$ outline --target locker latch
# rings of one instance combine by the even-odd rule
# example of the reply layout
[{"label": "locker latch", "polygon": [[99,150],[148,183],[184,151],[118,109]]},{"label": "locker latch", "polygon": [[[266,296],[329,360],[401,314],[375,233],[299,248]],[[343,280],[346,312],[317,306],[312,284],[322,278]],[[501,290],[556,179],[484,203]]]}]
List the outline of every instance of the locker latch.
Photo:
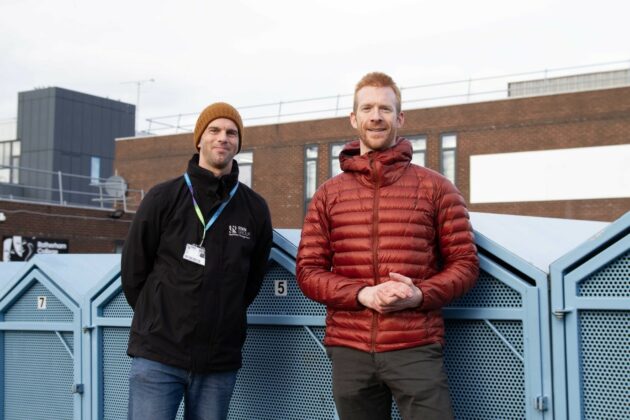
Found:
[{"label": "locker latch", "polygon": [[557,318],[561,320],[563,319],[565,315],[574,311],[574,309],[572,308],[563,308],[561,309],[560,309],[553,311],[553,315]]},{"label": "locker latch", "polygon": [[547,410],[548,406],[548,398],[545,396],[537,396],[535,399],[534,404],[536,409],[540,411],[544,411]]},{"label": "locker latch", "polygon": [[83,394],[84,390],[84,385],[82,384],[73,384],[71,390],[72,393],[81,394]]}]

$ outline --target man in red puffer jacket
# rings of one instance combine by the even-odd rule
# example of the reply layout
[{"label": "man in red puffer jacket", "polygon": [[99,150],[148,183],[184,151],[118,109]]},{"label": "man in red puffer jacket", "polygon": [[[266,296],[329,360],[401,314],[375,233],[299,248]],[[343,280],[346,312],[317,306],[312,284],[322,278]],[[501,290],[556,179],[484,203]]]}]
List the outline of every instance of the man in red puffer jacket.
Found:
[{"label": "man in red puffer jacket", "polygon": [[443,363],[444,323],[440,309],[468,291],[475,283],[479,270],[473,234],[463,197],[450,181],[432,170],[411,164],[412,147],[409,141],[396,135],[404,121],[399,89],[390,77],[382,73],[369,73],[356,85],[351,123],[358,132],[359,139],[347,144],[340,155],[342,173],[323,184],[314,195],[305,218],[297,259],[297,276],[299,285],[306,296],[327,306],[325,345],[333,367],[333,392],[338,413],[342,420],[381,420],[390,418],[392,394],[404,419],[450,419],[453,415]]}]

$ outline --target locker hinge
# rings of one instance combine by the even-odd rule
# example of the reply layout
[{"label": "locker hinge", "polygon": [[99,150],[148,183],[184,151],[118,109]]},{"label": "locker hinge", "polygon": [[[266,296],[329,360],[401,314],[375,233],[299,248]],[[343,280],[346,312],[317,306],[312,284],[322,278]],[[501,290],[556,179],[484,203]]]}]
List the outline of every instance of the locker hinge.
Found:
[{"label": "locker hinge", "polygon": [[574,308],[563,308],[561,309],[560,309],[553,311],[553,315],[557,318],[561,320],[564,319],[565,315],[570,313],[574,311]]},{"label": "locker hinge", "polygon": [[83,394],[84,390],[84,385],[82,384],[73,384],[71,390],[72,393]]},{"label": "locker hinge", "polygon": [[536,409],[540,411],[544,411],[547,410],[548,406],[548,397],[544,396],[537,396],[535,399],[534,404]]},{"label": "locker hinge", "polygon": [[94,326],[93,326],[86,325],[82,327],[82,329],[83,333],[87,333],[94,329]]}]

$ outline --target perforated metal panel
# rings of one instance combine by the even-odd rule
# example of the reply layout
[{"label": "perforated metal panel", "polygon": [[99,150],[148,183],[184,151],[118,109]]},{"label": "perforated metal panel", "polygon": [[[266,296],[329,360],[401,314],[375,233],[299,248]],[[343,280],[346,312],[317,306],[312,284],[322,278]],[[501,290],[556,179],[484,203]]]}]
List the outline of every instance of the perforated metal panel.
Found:
[{"label": "perforated metal panel", "polygon": [[[450,320],[446,324],[445,362],[451,395],[456,418],[461,419],[525,419],[525,375],[523,363],[484,321]],[[522,357],[523,354],[523,332],[521,323],[514,321],[491,321],[492,325],[511,343]]]},{"label": "perforated metal panel", "polygon": [[[230,407],[229,418],[248,420],[307,419],[311,420],[322,419],[330,420],[335,417],[334,404],[332,393],[330,362],[325,353],[303,327],[279,326],[250,326],[244,349],[244,365],[239,374]],[[316,327],[311,329],[319,340],[323,339],[324,328]]]},{"label": "perforated metal panel", "polygon": [[[103,399],[102,402],[102,420],[113,420],[126,419],[128,411],[129,373],[131,366],[131,358],[126,354],[130,328],[122,327],[102,327],[102,370],[100,373]],[[176,419],[179,420],[183,419],[184,402],[181,402]]]},{"label": "perforated metal panel", "polygon": [[483,270],[481,271],[475,287],[461,298],[452,302],[449,307],[483,307],[487,308],[504,307],[522,307],[523,303],[521,295],[516,291]]},{"label": "perforated metal panel", "polygon": [[563,404],[556,404],[557,419],[630,419],[630,211],[599,234],[552,265],[552,298],[555,313],[562,315],[556,317],[554,324],[554,378],[559,377],[566,382],[554,381],[555,396]]},{"label": "perforated metal panel", "polygon": [[112,420],[125,419],[127,416],[127,408],[129,385],[128,377],[131,364],[131,358],[127,356],[126,352],[129,335],[129,328],[106,327],[102,329],[102,376],[103,398],[103,420]]},{"label": "perforated metal panel", "polygon": [[[71,389],[73,382],[73,362],[72,358],[58,337],[54,332],[34,331],[4,331],[4,420],[68,420],[73,419],[73,396]],[[73,333],[62,333],[62,337],[69,348],[73,351]]]},{"label": "perforated metal panel", "polygon": [[127,302],[122,290],[114,296],[107,304],[103,306],[102,311],[102,317],[109,318],[133,318],[133,311]]},{"label": "perforated metal panel", "polygon": [[[624,254],[604,265],[589,276],[577,283],[577,291],[575,301],[579,305],[577,327],[578,347],[578,358],[570,358],[577,361],[580,366],[571,367],[579,372],[582,407],[582,418],[587,419],[599,419],[603,417],[610,419],[630,419],[630,298],[630,251]],[[606,310],[605,303],[616,299],[625,299],[627,310]],[[602,301],[597,299],[588,301],[588,298],[607,298]]]},{"label": "perforated metal panel", "polygon": [[[248,309],[248,314],[253,315],[293,315],[326,316],[325,307],[305,297],[299,289],[294,275],[275,261],[271,261],[263,282],[259,295]],[[285,280],[288,288],[287,296],[279,297],[275,295],[275,280]]]},{"label": "perforated metal panel", "polygon": [[[39,282],[36,282],[31,286],[5,311],[4,318],[5,321],[21,321],[44,322],[70,322],[74,320],[73,312],[51,293],[51,291]],[[38,309],[38,299],[41,295],[46,298],[46,309]]]},{"label": "perforated metal panel", "polygon": [[630,297],[630,252],[628,252],[599,270],[587,279],[578,284],[578,290],[577,295],[581,297]]},{"label": "perforated metal panel", "polygon": [[580,366],[582,377],[584,419],[630,419],[630,311],[580,311],[580,317],[581,347],[580,352],[582,356]]}]

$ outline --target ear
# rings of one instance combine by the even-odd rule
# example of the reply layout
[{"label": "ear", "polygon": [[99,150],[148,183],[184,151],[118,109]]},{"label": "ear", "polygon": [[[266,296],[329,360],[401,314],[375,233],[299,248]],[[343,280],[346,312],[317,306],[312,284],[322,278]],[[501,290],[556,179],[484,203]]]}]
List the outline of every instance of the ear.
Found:
[{"label": "ear", "polygon": [[405,119],[404,117],[404,113],[401,111],[398,115],[397,117],[398,127],[403,127]]},{"label": "ear", "polygon": [[353,112],[351,112],[350,115],[350,120],[351,124],[354,129],[358,129],[358,126],[356,118],[356,114]]}]

